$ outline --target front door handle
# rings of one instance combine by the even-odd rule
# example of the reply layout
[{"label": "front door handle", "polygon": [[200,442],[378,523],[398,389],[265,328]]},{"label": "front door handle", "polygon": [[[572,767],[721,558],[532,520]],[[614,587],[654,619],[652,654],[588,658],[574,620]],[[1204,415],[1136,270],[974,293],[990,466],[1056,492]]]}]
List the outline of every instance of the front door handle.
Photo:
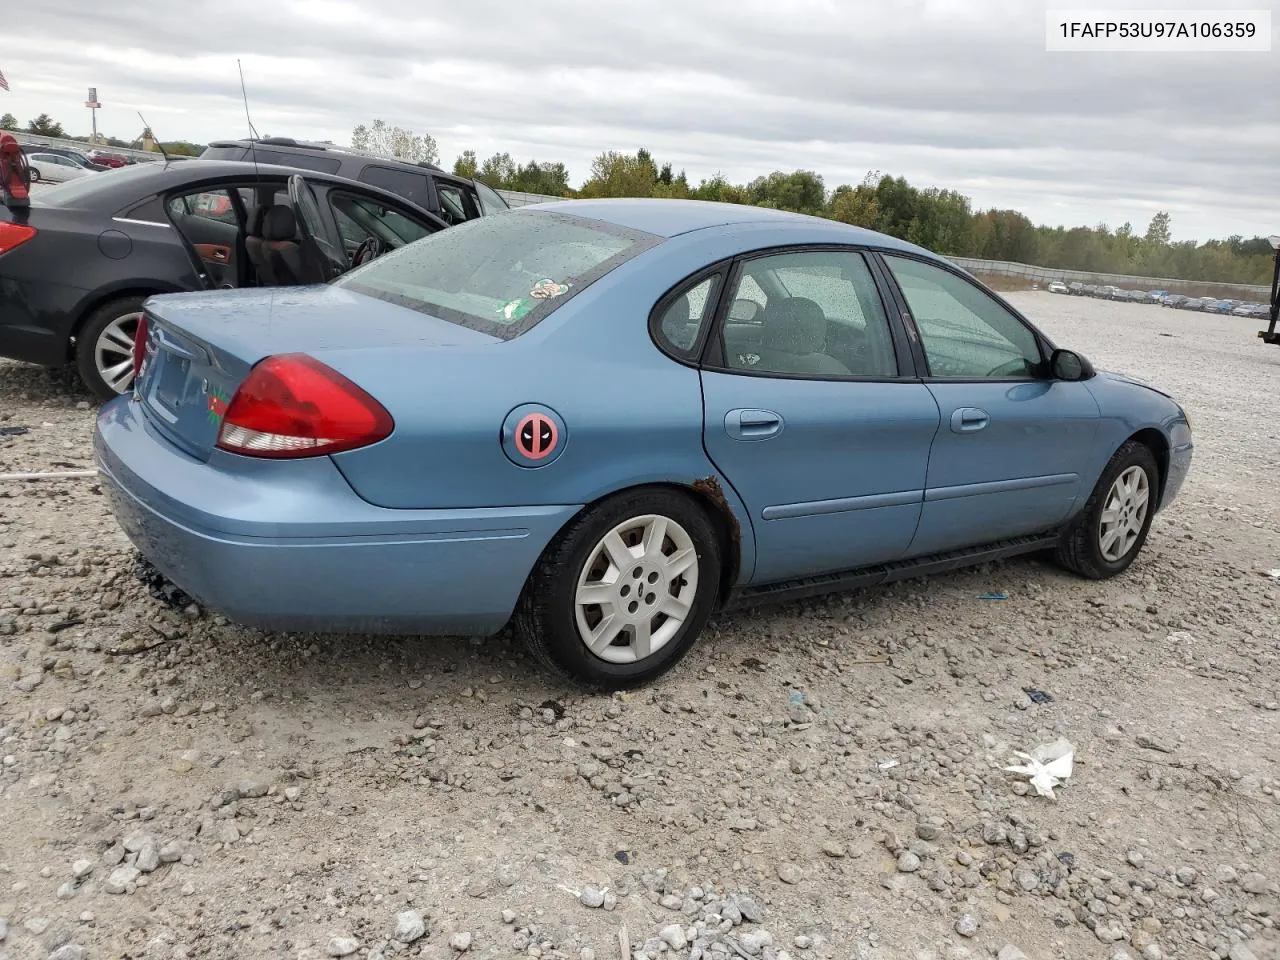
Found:
[{"label": "front door handle", "polygon": [[725,419],[725,427],[728,434],[734,439],[748,441],[767,439],[779,434],[783,426],[783,418],[774,411],[758,409],[735,409],[729,411]]},{"label": "front door handle", "polygon": [[964,407],[954,411],[951,418],[951,429],[956,433],[975,432],[983,429],[990,423],[990,418],[986,411],[975,407]]}]

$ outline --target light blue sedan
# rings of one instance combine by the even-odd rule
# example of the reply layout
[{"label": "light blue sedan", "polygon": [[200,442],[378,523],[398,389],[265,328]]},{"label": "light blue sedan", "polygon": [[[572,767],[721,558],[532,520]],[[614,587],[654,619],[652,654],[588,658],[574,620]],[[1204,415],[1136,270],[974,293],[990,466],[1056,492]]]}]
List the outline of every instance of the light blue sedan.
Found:
[{"label": "light blue sedan", "polygon": [[[1085,358],[1057,346],[999,297],[947,261],[908,243],[839,223],[746,206],[648,200],[554,202],[468,222],[371,260],[324,287],[157,296],[148,301],[135,392],[103,407],[94,446],[116,517],[133,542],[166,576],[213,610],[258,628],[352,633],[493,634],[512,621],[542,661],[590,686],[612,688],[646,682],[678,662],[719,608],[851,588],[1042,550],[1085,578],[1114,577],[1136,560],[1156,513],[1177,495],[1193,457],[1189,419],[1177,403],[1150,385],[1094,370]],[[301,210],[305,245],[326,230],[318,208]]]}]

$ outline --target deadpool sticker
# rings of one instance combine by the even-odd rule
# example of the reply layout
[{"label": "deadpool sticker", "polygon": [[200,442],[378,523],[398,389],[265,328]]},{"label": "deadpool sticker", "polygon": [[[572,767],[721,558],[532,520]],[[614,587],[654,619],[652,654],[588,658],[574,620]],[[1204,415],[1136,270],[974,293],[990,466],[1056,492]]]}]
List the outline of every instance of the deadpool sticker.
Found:
[{"label": "deadpool sticker", "polygon": [[558,431],[554,422],[543,413],[529,413],[517,425],[515,435],[515,445],[520,454],[530,460],[541,460],[553,453],[558,439]]},{"label": "deadpool sticker", "polygon": [[504,452],[514,464],[524,467],[539,467],[553,462],[561,453],[567,439],[566,427],[559,415],[549,408],[538,404],[526,404],[510,412],[504,423],[501,436]]}]

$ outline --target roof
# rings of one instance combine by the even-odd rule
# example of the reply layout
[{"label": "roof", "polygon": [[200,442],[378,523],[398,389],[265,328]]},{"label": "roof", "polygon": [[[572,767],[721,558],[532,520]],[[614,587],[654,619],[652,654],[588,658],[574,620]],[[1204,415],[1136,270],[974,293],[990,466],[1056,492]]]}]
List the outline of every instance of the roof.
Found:
[{"label": "roof", "polygon": [[[370,184],[355,182],[339,175],[271,164],[257,164],[247,161],[211,160],[194,159],[147,162],[106,171],[92,178],[80,178],[70,182],[76,184],[80,191],[65,206],[92,209],[107,209],[118,203],[132,202],[158,192],[203,182],[244,178],[253,180],[270,178],[274,180],[300,175],[311,181],[355,185],[372,196],[382,196],[399,204],[416,209],[440,222],[439,218],[407,198]],[[50,195],[44,194],[44,203],[49,204]],[[82,207],[86,199],[90,205]]]},{"label": "roof", "polygon": [[260,139],[248,138],[210,141],[207,147],[220,148],[235,146],[247,148],[274,148],[287,150],[291,148],[307,151],[342,154],[367,160],[387,162],[425,168],[440,173],[447,173],[439,165],[423,161],[413,161],[387,156],[370,151],[328,142],[301,140],[288,137],[268,137]]},{"label": "roof", "polygon": [[261,175],[278,178],[298,174],[317,180],[335,181],[343,178],[314,171],[262,164],[260,171],[253,162],[232,161],[172,160],[166,161],[161,160],[122,167],[106,172],[96,181],[106,194],[116,188],[123,193],[133,193],[140,184],[147,184],[145,189],[154,191],[199,180]]},{"label": "roof", "polygon": [[698,230],[751,223],[771,223],[807,226],[831,233],[834,241],[916,250],[920,248],[884,234],[832,220],[793,212],[749,205],[692,200],[636,198],[630,199],[603,199],[554,201],[519,208],[525,210],[558,212],[601,221],[667,238]]}]

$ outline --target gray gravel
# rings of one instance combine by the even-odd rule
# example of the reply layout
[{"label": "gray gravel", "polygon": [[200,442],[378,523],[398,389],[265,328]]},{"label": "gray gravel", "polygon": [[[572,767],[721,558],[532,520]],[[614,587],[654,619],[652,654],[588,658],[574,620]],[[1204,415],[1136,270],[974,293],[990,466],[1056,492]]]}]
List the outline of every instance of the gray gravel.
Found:
[{"label": "gray gravel", "polygon": [[[683,958],[705,960],[1082,958],[1280,960],[1280,612],[1280,501],[1275,494],[1280,468],[1280,349],[1260,344],[1250,321],[1032,293],[1010,295],[1066,347],[1171,389],[1189,410],[1198,446],[1193,475],[1173,511],[1157,519],[1146,555],[1120,580],[1084,583],[1035,558],[720,619],[672,676],[633,693],[590,697],[540,673],[508,635],[489,641],[265,635],[236,627],[143,579],[93,480],[0,485],[0,933],[0,956],[164,959],[485,956],[584,960]],[[0,362],[0,429],[0,471],[86,468],[94,409],[85,396],[39,369]],[[1064,736],[1076,747],[1076,772],[1052,801],[1003,770],[1021,752]]]}]

